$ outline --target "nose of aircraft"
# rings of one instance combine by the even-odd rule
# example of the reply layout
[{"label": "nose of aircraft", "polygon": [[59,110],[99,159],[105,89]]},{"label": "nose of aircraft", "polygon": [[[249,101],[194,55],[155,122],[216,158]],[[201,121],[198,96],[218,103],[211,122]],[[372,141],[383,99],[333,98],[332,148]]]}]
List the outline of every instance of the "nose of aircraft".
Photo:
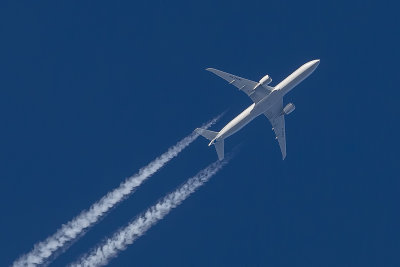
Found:
[{"label": "nose of aircraft", "polygon": [[319,65],[320,61],[320,59],[316,59],[316,60],[311,61],[312,65],[316,67]]},{"label": "nose of aircraft", "polygon": [[320,62],[320,60],[318,59],[314,60],[313,60],[305,64],[309,70],[314,71],[318,66]]}]

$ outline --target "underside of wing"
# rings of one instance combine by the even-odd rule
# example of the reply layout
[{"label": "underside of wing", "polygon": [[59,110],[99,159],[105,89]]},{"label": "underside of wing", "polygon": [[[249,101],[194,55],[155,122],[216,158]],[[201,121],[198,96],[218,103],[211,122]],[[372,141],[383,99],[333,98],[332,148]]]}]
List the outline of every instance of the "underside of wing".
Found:
[{"label": "underside of wing", "polygon": [[285,121],[283,113],[282,115],[283,103],[283,98],[279,101],[266,112],[264,114],[269,120],[271,123],[281,150],[282,156],[284,160],[286,156],[286,146],[285,125]]},{"label": "underside of wing", "polygon": [[286,145],[285,126],[285,122],[284,115],[280,115],[280,116],[272,120],[271,121],[274,131],[280,147],[282,155],[282,158],[285,159],[286,155]]},{"label": "underside of wing", "polygon": [[240,90],[247,94],[252,100],[255,103],[259,102],[259,101],[270,93],[272,88],[268,89],[266,87],[262,86],[258,86],[258,83],[244,78],[239,77],[235,75],[231,74],[212,68],[207,68],[206,70],[211,72],[225,80],[236,87]]}]

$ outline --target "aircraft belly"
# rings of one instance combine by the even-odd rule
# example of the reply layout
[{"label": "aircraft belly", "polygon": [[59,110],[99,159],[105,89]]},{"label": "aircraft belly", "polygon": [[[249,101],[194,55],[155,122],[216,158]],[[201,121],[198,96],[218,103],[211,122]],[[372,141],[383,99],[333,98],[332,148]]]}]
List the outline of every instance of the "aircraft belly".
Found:
[{"label": "aircraft belly", "polygon": [[247,116],[247,117],[241,120],[237,123],[233,125],[232,126],[229,130],[228,132],[227,130],[226,136],[225,138],[231,135],[232,135],[240,130],[250,122],[254,118],[252,118],[249,116]]},{"label": "aircraft belly", "polygon": [[289,78],[286,82],[282,88],[282,90],[286,93],[290,91],[302,81],[309,76],[310,73],[305,72],[301,72],[299,73],[295,73],[298,75],[293,75],[291,78],[289,75],[288,79]]},{"label": "aircraft belly", "polygon": [[287,93],[291,90],[297,85],[305,79],[315,70],[319,63],[319,60],[315,60],[309,62],[305,64],[299,68],[280,83],[274,88],[281,90],[285,95]]},{"label": "aircraft belly", "polygon": [[256,117],[256,115],[253,111],[253,109],[255,105],[255,103],[248,108],[231,121],[221,130],[219,135],[216,139],[224,139],[230,136],[235,133],[241,129]]},{"label": "aircraft belly", "polygon": [[275,91],[256,104],[251,105],[250,107],[245,110],[230,122],[222,129],[216,139],[224,139],[232,135],[241,129],[245,126],[255,118],[261,114],[262,114],[272,107],[274,103],[280,99],[281,97],[280,91]]}]

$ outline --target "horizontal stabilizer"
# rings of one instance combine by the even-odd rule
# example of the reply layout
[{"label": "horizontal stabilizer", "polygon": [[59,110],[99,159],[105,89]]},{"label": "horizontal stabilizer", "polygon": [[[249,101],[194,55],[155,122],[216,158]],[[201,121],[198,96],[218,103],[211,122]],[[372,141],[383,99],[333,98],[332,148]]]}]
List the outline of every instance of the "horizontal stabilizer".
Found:
[{"label": "horizontal stabilizer", "polygon": [[224,158],[224,140],[219,141],[215,142],[215,139],[218,134],[218,132],[216,132],[200,128],[196,128],[198,129],[195,129],[195,132],[202,136],[211,141],[209,145],[214,144],[219,160],[223,160]]},{"label": "horizontal stabilizer", "polygon": [[200,128],[196,128],[195,131],[197,133],[202,136],[211,141],[217,136],[218,132],[216,132]]},{"label": "horizontal stabilizer", "polygon": [[215,143],[214,144],[218,157],[218,158],[220,161],[224,159],[224,140],[220,140],[222,141],[219,141]]}]

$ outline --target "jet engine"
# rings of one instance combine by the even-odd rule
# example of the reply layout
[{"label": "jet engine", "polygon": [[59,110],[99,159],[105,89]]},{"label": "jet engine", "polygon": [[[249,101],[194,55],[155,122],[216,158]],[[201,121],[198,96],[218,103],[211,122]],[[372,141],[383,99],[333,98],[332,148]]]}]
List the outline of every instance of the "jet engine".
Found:
[{"label": "jet engine", "polygon": [[295,110],[295,105],[292,103],[290,103],[286,105],[283,109],[283,114],[288,115]]},{"label": "jet engine", "polygon": [[265,75],[259,82],[259,84],[266,86],[267,85],[272,82],[272,78],[268,75]]}]

